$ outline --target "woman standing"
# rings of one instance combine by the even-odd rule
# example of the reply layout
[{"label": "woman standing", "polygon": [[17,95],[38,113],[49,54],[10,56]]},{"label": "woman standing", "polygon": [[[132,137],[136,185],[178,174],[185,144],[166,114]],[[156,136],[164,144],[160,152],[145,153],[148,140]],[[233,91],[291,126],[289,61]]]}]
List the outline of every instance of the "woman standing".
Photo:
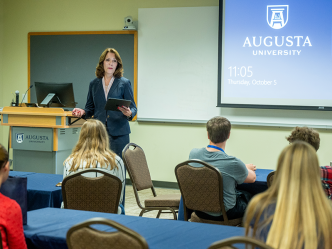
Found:
[{"label": "woman standing", "polygon": [[[111,150],[113,151],[122,158],[122,151],[125,145],[129,143],[129,138],[130,130],[129,121],[136,115],[137,110],[130,81],[123,77],[123,67],[121,58],[118,52],[112,48],[107,48],[101,55],[95,73],[97,77],[93,80],[90,83],[85,109],[75,108],[72,112],[74,116],[79,117],[85,116],[87,119],[92,117],[99,120],[105,124],[109,137]],[[112,111],[107,111],[104,109],[108,98],[126,99],[131,101],[130,107],[128,108],[124,106],[117,108],[122,112]]]},{"label": "woman standing", "polygon": [[284,149],[279,157],[276,173],[272,185],[264,192],[255,196],[250,202],[246,212],[245,221],[246,235],[250,234],[255,237],[264,241],[273,248],[288,249],[310,249],[323,248],[327,249],[332,248],[332,239],[331,235],[332,227],[332,212],[331,201],[326,197],[321,184],[320,175],[320,169],[315,149],[307,143],[300,141],[296,141]]},{"label": "woman standing", "polygon": [[[72,173],[91,168],[96,168],[101,169],[107,173],[117,176],[122,181],[122,189],[120,199],[120,205],[118,209],[118,213],[124,213],[123,202],[123,197],[125,185],[125,168],[122,159],[109,149],[109,143],[106,130],[103,124],[99,120],[91,119],[83,123],[78,142],[73,150],[72,154],[65,160],[63,176],[64,178]],[[96,177],[99,175],[95,173],[87,173],[83,176],[90,177]]]},{"label": "woman standing", "polygon": [[[3,249],[22,248],[22,249],[27,248],[24,235],[23,228],[23,223],[22,212],[20,207],[17,202],[5,196],[0,193],[0,230],[2,239],[2,243]],[[6,149],[0,144],[0,189],[2,184],[6,181],[8,177],[10,169],[10,165],[8,153]]]}]

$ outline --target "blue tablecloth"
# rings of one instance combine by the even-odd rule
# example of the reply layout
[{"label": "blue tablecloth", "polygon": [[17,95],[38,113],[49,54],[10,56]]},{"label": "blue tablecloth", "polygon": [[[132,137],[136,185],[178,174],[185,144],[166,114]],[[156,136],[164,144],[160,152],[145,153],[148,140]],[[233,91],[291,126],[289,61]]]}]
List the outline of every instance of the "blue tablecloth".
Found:
[{"label": "blue tablecloth", "polygon": [[244,183],[237,186],[237,189],[240,190],[244,190],[250,192],[253,196],[266,190],[267,190],[267,177],[269,173],[273,171],[274,170],[264,169],[257,169],[256,172],[256,179],[255,183]]},{"label": "blue tablecloth", "polygon": [[[237,186],[238,191],[239,190],[244,190],[250,192],[253,196],[259,193],[264,192],[267,188],[267,175],[274,170],[262,169],[257,169],[256,172],[256,179],[255,183],[244,183]],[[178,214],[178,220],[184,220],[184,209],[183,200],[181,196]],[[189,210],[188,216],[189,218],[192,211]]]},{"label": "blue tablecloth", "polygon": [[[128,216],[112,214],[92,212],[64,209],[46,208],[28,212],[28,223],[24,228],[24,232],[29,249],[39,248],[67,248],[66,241],[66,234],[70,227],[93,217],[102,217],[113,220],[128,227],[142,235],[146,240],[150,249],[155,248],[161,249],[180,248],[208,248],[209,245],[216,241],[235,236],[244,236],[244,228],[215,225],[169,220],[164,220],[151,218]],[[108,229],[105,231],[110,231],[113,229]],[[103,230],[106,227],[102,226]]]},{"label": "blue tablecloth", "polygon": [[37,173],[31,172],[25,172],[15,171],[11,171],[10,170],[9,175],[14,177],[16,176],[20,177],[20,176],[24,177],[28,175],[35,174]]},{"label": "blue tablecloth", "polygon": [[28,211],[34,210],[47,207],[55,207],[60,208],[62,200],[62,196],[61,187],[57,187],[55,186],[57,183],[62,181],[63,177],[62,175],[40,173],[26,172],[10,171],[9,175],[14,176],[21,177],[19,176],[27,177],[28,204]]}]

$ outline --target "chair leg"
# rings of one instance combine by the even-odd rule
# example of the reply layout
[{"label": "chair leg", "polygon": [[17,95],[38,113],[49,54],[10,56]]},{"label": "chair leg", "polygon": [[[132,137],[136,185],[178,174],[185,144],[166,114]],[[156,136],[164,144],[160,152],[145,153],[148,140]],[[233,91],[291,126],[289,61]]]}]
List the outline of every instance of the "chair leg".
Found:
[{"label": "chair leg", "polygon": [[162,211],[163,210],[159,210],[156,218],[158,218],[159,220],[160,215]]},{"label": "chair leg", "polygon": [[172,211],[174,218],[174,220],[177,220],[177,216],[175,211],[172,209],[170,210]]},{"label": "chair leg", "polygon": [[140,216],[142,216],[144,214],[145,210],[146,209],[142,209],[142,210],[139,215]]}]

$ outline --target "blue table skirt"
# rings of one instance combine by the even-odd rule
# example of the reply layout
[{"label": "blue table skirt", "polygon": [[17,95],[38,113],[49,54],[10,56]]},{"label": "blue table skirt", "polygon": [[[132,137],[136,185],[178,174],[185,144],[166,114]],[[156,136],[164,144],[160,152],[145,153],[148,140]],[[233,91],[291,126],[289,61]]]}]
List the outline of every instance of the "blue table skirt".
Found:
[{"label": "blue table skirt", "polygon": [[28,212],[29,211],[47,207],[55,207],[60,208],[62,200],[62,196],[61,187],[56,187],[57,183],[62,181],[63,177],[62,175],[40,173],[26,172],[10,171],[9,176],[16,176],[21,177],[19,176],[27,177]]},{"label": "blue table skirt", "polygon": [[[262,169],[257,169],[256,172],[256,179],[255,183],[244,183],[237,186],[238,191],[239,190],[243,190],[247,191],[253,195],[253,196],[266,190],[267,190],[267,177],[269,173],[273,171],[274,170]],[[181,197],[178,214],[178,220],[184,220],[184,206],[182,197]],[[192,211],[193,210],[188,210],[188,218],[189,218]]]},{"label": "blue table skirt", "polygon": [[[93,212],[64,209],[45,208],[28,212],[28,223],[24,228],[24,232],[29,249],[40,248],[67,248],[66,241],[66,234],[70,227],[93,217],[102,217],[113,220],[128,227],[142,235],[146,240],[150,249],[155,248],[161,249],[180,248],[208,248],[209,245],[216,241],[235,236],[243,236],[245,232],[244,228],[188,222],[140,217]],[[112,229],[105,229],[105,226],[98,226],[98,229],[106,231],[112,231]]]}]

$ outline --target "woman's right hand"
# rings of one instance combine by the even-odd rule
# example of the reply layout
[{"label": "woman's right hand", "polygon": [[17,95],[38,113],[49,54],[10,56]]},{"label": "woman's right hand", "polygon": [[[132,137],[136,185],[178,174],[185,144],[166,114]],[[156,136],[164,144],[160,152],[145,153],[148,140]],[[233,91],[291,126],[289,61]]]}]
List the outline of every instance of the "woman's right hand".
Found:
[{"label": "woman's right hand", "polygon": [[75,117],[79,117],[80,118],[85,114],[85,110],[78,108],[74,108],[72,112],[72,115]]}]

